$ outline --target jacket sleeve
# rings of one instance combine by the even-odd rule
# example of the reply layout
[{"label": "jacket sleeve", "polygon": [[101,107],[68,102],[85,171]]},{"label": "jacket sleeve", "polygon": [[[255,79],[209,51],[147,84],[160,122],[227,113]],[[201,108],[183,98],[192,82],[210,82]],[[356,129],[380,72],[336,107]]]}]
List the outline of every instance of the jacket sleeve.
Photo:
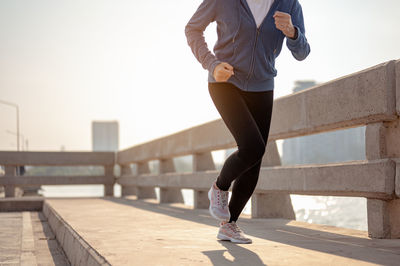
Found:
[{"label": "jacket sleeve", "polygon": [[185,28],[185,33],[187,40],[188,44],[197,60],[201,63],[203,68],[208,70],[212,73],[217,65],[221,63],[209,49],[205,40],[203,32],[209,24],[215,20],[217,0],[204,0],[200,5],[187,24]]},{"label": "jacket sleeve", "polygon": [[310,46],[305,36],[305,32],[304,21],[303,15],[302,8],[298,0],[294,0],[294,3],[291,10],[291,16],[293,25],[297,28],[297,39],[286,38],[286,44],[288,48],[296,59],[300,61],[306,58],[310,52]]}]

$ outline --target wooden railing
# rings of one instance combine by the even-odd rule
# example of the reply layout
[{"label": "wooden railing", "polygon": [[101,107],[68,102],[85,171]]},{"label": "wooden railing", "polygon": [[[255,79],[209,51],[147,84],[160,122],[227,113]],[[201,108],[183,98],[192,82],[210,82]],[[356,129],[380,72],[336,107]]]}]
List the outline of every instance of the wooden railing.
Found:
[{"label": "wooden railing", "polygon": [[[277,217],[295,219],[289,194],[346,196],[367,197],[368,226],[369,236],[379,238],[400,238],[400,61],[390,61],[362,71],[275,100],[269,138],[257,186],[252,198],[252,217]],[[183,202],[181,188],[194,189],[194,208],[208,208],[207,191],[218,175],[211,155],[211,151],[235,147],[236,143],[221,120],[216,120],[115,153],[87,152],[0,152],[0,165],[5,165],[5,176],[0,177],[0,186],[6,186],[6,196],[12,196],[15,186],[66,184],[105,184],[105,195],[112,195],[112,189],[115,179],[112,169],[115,163],[121,166],[121,176],[115,180],[122,186],[122,196],[135,195],[139,198],[156,198],[155,188],[160,187],[160,202]],[[275,140],[353,127],[366,126],[365,139],[366,160],[337,163],[288,166],[281,166]],[[16,176],[15,171],[17,165],[102,165],[105,169],[105,176],[33,177]],[[177,173],[173,159],[184,155],[193,155],[193,173]],[[158,160],[160,164],[160,174],[150,174],[149,162],[153,160]],[[131,164],[136,164],[136,173],[132,172]]]},{"label": "wooden railing", "polygon": [[[371,237],[386,238],[400,238],[400,161],[400,127],[399,123],[400,105],[400,61],[390,61],[353,74],[275,100],[268,145],[258,183],[252,199],[252,217],[276,217],[293,218],[294,214],[288,194],[350,196],[367,198],[368,228]],[[235,141],[221,120],[217,120],[183,131],[120,151],[117,155],[117,163],[121,166],[122,174],[116,181],[122,186],[122,195],[136,194],[138,198],[155,197],[154,187],[160,187],[160,202],[182,202],[181,188],[194,189],[194,207],[199,208],[208,208],[207,191],[217,175],[210,151],[235,147]],[[365,140],[366,160],[327,164],[319,164],[292,166],[281,166],[276,147],[275,140],[353,127],[366,126]],[[183,155],[193,155],[193,173],[176,173],[172,158]],[[148,162],[152,160],[160,160],[160,174],[150,174]],[[131,164],[137,164],[137,172],[133,174]]]},{"label": "wooden railing", "polygon": [[[5,197],[11,197],[15,196],[15,187],[22,187],[44,185],[66,185],[89,184],[104,184],[104,195],[109,196],[113,196],[113,186],[115,182],[115,177],[113,172],[115,161],[115,152],[24,152],[2,151],[0,154],[0,165],[3,165],[5,169],[5,175],[0,177],[0,186],[5,186]],[[18,166],[104,166],[104,175],[96,176],[91,175],[81,176],[19,176],[16,170]]]}]

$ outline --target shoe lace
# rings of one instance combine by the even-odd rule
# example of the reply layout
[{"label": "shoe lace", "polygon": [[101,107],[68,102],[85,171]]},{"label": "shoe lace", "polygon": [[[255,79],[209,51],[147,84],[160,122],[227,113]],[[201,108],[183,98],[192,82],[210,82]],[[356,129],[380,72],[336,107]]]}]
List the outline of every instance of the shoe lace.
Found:
[{"label": "shoe lace", "polygon": [[222,191],[220,191],[220,194],[222,206],[223,208],[227,206],[228,202],[228,192]]},{"label": "shoe lace", "polygon": [[239,227],[235,222],[231,222],[230,225],[231,228],[234,233],[241,233],[242,231]]}]

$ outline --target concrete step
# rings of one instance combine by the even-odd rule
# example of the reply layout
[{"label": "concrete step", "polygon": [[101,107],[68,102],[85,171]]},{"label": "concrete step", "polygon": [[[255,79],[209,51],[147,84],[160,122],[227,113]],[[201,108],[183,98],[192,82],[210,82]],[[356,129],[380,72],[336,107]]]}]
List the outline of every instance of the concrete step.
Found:
[{"label": "concrete step", "polygon": [[62,249],[58,244],[51,229],[48,225],[47,220],[41,212],[34,212],[25,211],[23,212],[0,212],[0,265],[70,265]]},{"label": "concrete step", "polygon": [[237,223],[248,236],[253,239],[253,244],[236,244],[226,241],[217,240],[218,222],[210,216],[207,209],[193,209],[182,204],[159,204],[154,200],[136,200],[134,196],[126,198],[113,198],[45,199],[43,211],[70,261],[74,265],[253,265],[320,265],[326,263],[332,265],[397,265],[400,260],[400,240],[369,239],[366,231],[361,231],[306,223],[280,219],[252,219],[243,213]]},{"label": "concrete step", "polygon": [[18,197],[0,198],[0,212],[13,212],[34,211],[40,211],[42,210],[43,202],[45,198],[40,196],[36,196],[34,197]]},{"label": "concrete step", "polygon": [[49,225],[47,219],[42,212],[31,212],[31,218],[32,228],[35,250],[37,265],[49,265],[66,266],[70,264],[63,250],[57,241],[54,234]]}]

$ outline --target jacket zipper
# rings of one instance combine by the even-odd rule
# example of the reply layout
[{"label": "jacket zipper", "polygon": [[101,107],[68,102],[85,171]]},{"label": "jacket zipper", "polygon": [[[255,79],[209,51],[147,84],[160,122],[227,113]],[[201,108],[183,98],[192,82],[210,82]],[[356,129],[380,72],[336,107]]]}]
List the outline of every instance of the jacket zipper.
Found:
[{"label": "jacket zipper", "polygon": [[[238,29],[235,34],[232,40],[232,44],[236,43],[235,42],[236,37],[239,30],[240,29]],[[233,53],[235,53],[235,49],[236,50],[234,46],[233,48]],[[240,28],[240,25],[239,26]]]},{"label": "jacket zipper", "polygon": [[256,45],[257,43],[260,30],[260,28],[257,28],[256,32],[256,36],[253,48],[252,54],[252,58],[251,63],[250,70],[247,76],[247,79],[249,79],[251,74],[252,74],[254,66],[255,56],[254,56]]},{"label": "jacket zipper", "polygon": [[[246,80],[245,87],[247,87],[249,80],[250,77],[253,71],[255,58],[254,54],[256,46],[258,39],[260,29],[264,23],[267,18],[270,14],[275,8],[279,1],[280,0],[275,0],[271,6],[269,11],[267,13],[260,25],[260,27],[257,27],[254,16],[253,15],[251,12],[250,8],[248,6],[247,1],[245,4],[248,8],[250,11],[251,16],[253,19],[254,24],[256,27],[256,37],[255,42],[253,47],[251,64],[249,72]],[[274,53],[276,52],[276,48],[275,46]]]}]

